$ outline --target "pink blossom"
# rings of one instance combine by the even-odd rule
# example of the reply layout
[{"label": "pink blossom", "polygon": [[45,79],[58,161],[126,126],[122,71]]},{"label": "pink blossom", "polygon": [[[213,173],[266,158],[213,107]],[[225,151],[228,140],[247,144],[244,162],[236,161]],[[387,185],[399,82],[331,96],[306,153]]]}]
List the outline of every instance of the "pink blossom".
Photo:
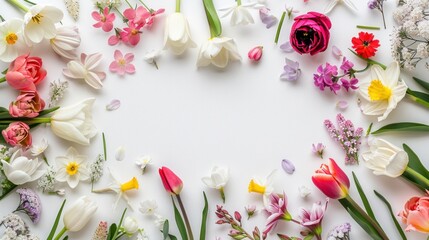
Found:
[{"label": "pink blossom", "polygon": [[291,216],[287,210],[287,198],[285,194],[283,192],[283,196],[275,193],[274,193],[270,195],[270,201],[269,206],[265,209],[269,216],[267,220],[266,228],[265,229],[263,233],[263,235],[265,235],[269,233],[277,224],[279,220],[291,221],[292,217]]},{"label": "pink blossom", "polygon": [[263,46],[257,46],[253,48],[248,52],[248,57],[249,59],[257,62],[258,61],[261,59],[263,52]]},{"label": "pink blossom", "polygon": [[152,9],[150,10],[150,14],[151,14],[149,18],[147,18],[146,23],[148,28],[151,28],[154,22],[156,16],[163,13],[166,10],[162,8],[157,10],[156,11]]},{"label": "pink blossom", "polygon": [[116,72],[120,75],[125,75],[123,74],[127,73],[131,74],[135,72],[135,66],[130,62],[132,62],[134,58],[134,54],[130,53],[126,53],[124,57],[122,53],[120,50],[115,50],[114,55],[115,60],[110,64],[109,69],[112,72]]},{"label": "pink blossom", "polygon": [[22,91],[15,101],[12,102],[9,107],[9,114],[14,117],[22,117],[33,118],[39,115],[39,112],[44,109],[45,105],[45,102],[39,96],[37,92],[38,91]]},{"label": "pink blossom", "polygon": [[17,146],[26,147],[31,146],[32,142],[32,138],[29,131],[30,127],[26,124],[23,122],[13,122],[9,124],[9,125],[6,129],[2,131],[2,134],[5,141],[12,146]]},{"label": "pink blossom", "polygon": [[126,9],[123,13],[124,17],[130,21],[131,23],[144,26],[146,23],[148,18],[151,17],[151,13],[145,8],[142,6],[140,6],[135,9],[131,8]]},{"label": "pink blossom", "polygon": [[124,28],[123,31],[120,32],[120,38],[123,42],[128,43],[133,46],[137,45],[139,43],[140,39],[140,34],[142,33],[140,30],[143,25],[142,24],[138,25],[134,25],[133,23],[130,23],[129,27]]},{"label": "pink blossom", "polygon": [[110,36],[108,40],[108,44],[112,46],[113,46],[119,43],[122,39],[121,34],[122,30],[118,28],[115,28],[115,35]]},{"label": "pink blossom", "polygon": [[305,226],[306,227],[312,231],[318,239],[321,239],[322,228],[321,223],[323,219],[325,211],[326,211],[329,200],[328,197],[324,206],[322,206],[321,202],[314,203],[311,210],[309,211],[305,209],[301,209],[300,214],[301,221],[301,225]]},{"label": "pink blossom", "polygon": [[114,13],[110,13],[109,7],[105,7],[102,13],[96,11],[92,12],[92,17],[98,22],[93,25],[93,27],[98,28],[100,28],[101,27],[103,31],[108,32],[112,30],[113,28],[113,22],[115,19],[115,15]]}]

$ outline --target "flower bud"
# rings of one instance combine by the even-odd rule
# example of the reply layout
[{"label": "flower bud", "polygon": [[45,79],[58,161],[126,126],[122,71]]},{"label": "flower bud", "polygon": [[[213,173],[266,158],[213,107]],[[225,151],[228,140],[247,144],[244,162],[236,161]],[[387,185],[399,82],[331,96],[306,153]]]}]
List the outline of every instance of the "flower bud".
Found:
[{"label": "flower bud", "polygon": [[168,168],[167,167],[163,167],[159,169],[159,174],[160,176],[165,189],[167,192],[173,195],[179,195],[182,190],[183,186],[183,183],[181,179],[176,175]]},{"label": "flower bud", "polygon": [[248,52],[248,58],[251,60],[255,61],[259,61],[261,59],[263,52],[263,46],[259,46],[255,47]]}]

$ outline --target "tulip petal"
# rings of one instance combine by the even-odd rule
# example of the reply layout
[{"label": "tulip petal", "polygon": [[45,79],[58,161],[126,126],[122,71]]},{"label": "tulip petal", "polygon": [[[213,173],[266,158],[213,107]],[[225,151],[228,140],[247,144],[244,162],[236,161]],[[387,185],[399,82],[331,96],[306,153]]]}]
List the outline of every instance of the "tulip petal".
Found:
[{"label": "tulip petal", "polygon": [[89,145],[89,139],[84,136],[78,129],[71,124],[66,122],[52,121],[51,124],[51,128],[54,133],[55,134],[60,137],[66,140],[78,143],[82,145]]}]

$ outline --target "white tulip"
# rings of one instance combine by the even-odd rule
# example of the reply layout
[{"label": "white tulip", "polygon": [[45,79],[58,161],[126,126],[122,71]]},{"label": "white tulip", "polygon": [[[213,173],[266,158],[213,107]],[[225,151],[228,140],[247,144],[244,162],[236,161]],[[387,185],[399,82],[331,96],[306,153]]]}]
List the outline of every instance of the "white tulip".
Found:
[{"label": "white tulip", "polygon": [[238,52],[237,46],[232,38],[224,37],[215,37],[210,39],[205,43],[201,47],[199,53],[197,64],[198,67],[203,66],[208,66],[210,63],[220,68],[226,67],[230,59],[233,60],[242,60]]},{"label": "white tulip", "polygon": [[71,106],[61,108],[55,111],[51,119],[51,128],[54,133],[58,136],[64,139],[84,145],[89,145],[90,138],[94,137],[97,132],[96,128],[92,120],[92,114],[91,110],[95,99],[93,98],[89,98]]},{"label": "white tulip", "polygon": [[370,147],[370,151],[366,152],[362,154],[366,167],[372,170],[375,175],[385,175],[391,177],[397,177],[402,175],[406,169],[409,161],[408,155],[405,151],[382,139],[376,139],[369,143]]},{"label": "white tulip", "polygon": [[65,58],[69,59],[73,59],[77,58],[76,49],[80,46],[81,40],[78,30],[78,28],[74,26],[70,27],[65,26],[61,26],[57,28],[57,33],[55,37],[51,39],[50,40],[50,44],[53,50],[59,55]]},{"label": "white tulip", "polygon": [[9,161],[1,160],[3,168],[4,173],[9,181],[16,185],[20,185],[25,183],[34,181],[41,177],[44,173],[44,171],[39,169],[42,163],[38,158],[33,159],[29,159],[26,157],[21,155],[21,150],[17,150],[19,151],[14,152]]},{"label": "white tulip", "polygon": [[81,196],[69,209],[65,210],[64,216],[63,218],[64,226],[67,231],[74,232],[80,231],[88,222],[97,209],[97,205],[95,201],[93,201],[90,197],[86,196]]},{"label": "white tulip", "polygon": [[210,188],[220,189],[224,188],[228,181],[229,177],[229,172],[228,168],[224,168],[216,166],[211,169],[210,177],[203,177],[202,180],[205,185]]},{"label": "white tulip", "polygon": [[195,48],[196,44],[192,41],[189,29],[189,25],[185,16],[181,12],[177,12],[168,16],[166,23],[164,35],[164,49],[169,48],[174,54],[179,55],[183,54],[187,48]]},{"label": "white tulip", "polygon": [[126,234],[130,236],[137,232],[139,228],[137,219],[133,217],[127,216],[124,220],[122,226],[123,227]]},{"label": "white tulip", "polygon": [[63,17],[63,12],[58,8],[53,6],[47,5],[38,4],[31,7],[25,15],[24,18],[24,33],[27,39],[33,43],[37,43],[41,42],[44,38],[49,39],[54,38],[57,32],[55,24],[60,22]]}]

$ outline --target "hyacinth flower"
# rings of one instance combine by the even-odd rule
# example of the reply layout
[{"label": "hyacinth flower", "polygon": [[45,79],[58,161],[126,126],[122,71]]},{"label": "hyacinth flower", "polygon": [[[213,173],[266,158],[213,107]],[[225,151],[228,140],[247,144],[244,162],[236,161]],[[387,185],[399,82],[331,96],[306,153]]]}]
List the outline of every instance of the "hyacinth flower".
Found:
[{"label": "hyacinth flower", "polygon": [[21,211],[27,214],[33,223],[37,223],[40,219],[41,214],[42,210],[41,203],[40,199],[37,193],[30,189],[26,188],[22,188],[15,191],[19,194],[20,200],[19,206],[17,208],[14,212],[18,212]]}]

